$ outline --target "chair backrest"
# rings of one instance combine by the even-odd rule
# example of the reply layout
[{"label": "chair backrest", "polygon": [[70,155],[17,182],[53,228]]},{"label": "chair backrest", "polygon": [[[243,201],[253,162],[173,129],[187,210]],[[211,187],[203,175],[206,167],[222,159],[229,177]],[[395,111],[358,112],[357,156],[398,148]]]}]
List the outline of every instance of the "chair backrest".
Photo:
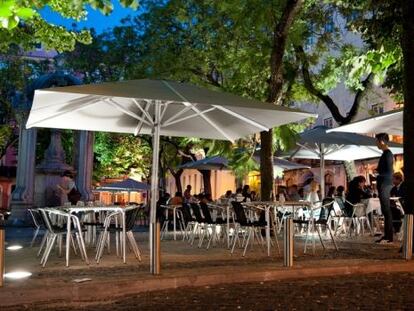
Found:
[{"label": "chair backrest", "polygon": [[200,207],[197,203],[191,203],[190,205],[197,222],[202,223],[206,222],[205,221],[202,215],[201,216]]},{"label": "chair backrest", "polygon": [[138,215],[139,210],[138,206],[137,208],[127,210],[125,213],[125,227],[126,231],[131,231],[133,228]]},{"label": "chair backrest", "polygon": [[190,207],[188,203],[183,203],[182,206],[182,213],[184,220],[185,224],[187,225],[188,223],[193,221],[193,219],[191,215],[191,212]]},{"label": "chair backrest", "polygon": [[242,226],[244,226],[248,224],[248,222],[244,209],[243,204],[242,206],[241,202],[232,201],[232,204],[235,215],[235,220]]},{"label": "chair backrest", "polygon": [[42,217],[40,214],[39,210],[35,209],[28,209],[29,213],[31,216],[33,223],[36,228],[43,227],[45,227],[44,224]]},{"label": "chair backrest", "polygon": [[206,203],[200,203],[200,206],[206,223],[210,224],[214,223],[213,222],[209,207],[208,206]]},{"label": "chair backrest", "polygon": [[319,221],[324,220],[328,220],[329,217],[333,208],[333,205],[335,201],[333,198],[327,198],[323,199],[320,213],[319,217]]},{"label": "chair backrest", "polygon": [[354,205],[354,211],[353,216],[358,217],[362,217],[367,216],[366,213],[366,206],[362,203],[358,203]]},{"label": "chair backrest", "polygon": [[41,216],[42,220],[42,222],[47,230],[52,233],[54,233],[54,228],[52,224],[51,220],[49,216],[48,211],[47,211],[43,209],[38,209],[39,212]]}]

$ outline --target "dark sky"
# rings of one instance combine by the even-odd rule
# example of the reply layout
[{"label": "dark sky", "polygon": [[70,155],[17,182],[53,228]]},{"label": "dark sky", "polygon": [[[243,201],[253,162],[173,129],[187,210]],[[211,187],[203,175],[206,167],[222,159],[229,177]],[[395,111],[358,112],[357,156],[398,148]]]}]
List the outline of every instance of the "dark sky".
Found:
[{"label": "dark sky", "polygon": [[[139,10],[135,11],[127,8],[123,8],[118,1],[113,1],[114,5],[114,10],[109,16],[105,16],[98,11],[92,9],[88,9],[88,15],[87,20],[77,23],[78,29],[87,28],[95,28],[96,32],[101,32],[107,28],[111,28],[115,26],[120,24],[120,20],[125,17],[129,15],[136,15]],[[76,21],[63,18],[58,14],[47,8],[40,12],[41,14],[47,21],[56,25],[62,25],[68,28],[72,28],[72,24]]]}]

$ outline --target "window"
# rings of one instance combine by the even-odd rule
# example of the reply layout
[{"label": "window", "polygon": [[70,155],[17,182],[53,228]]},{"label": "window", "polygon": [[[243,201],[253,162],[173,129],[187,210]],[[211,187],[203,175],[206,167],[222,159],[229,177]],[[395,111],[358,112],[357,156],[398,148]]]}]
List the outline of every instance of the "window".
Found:
[{"label": "window", "polygon": [[333,128],[333,118],[331,117],[324,119],[324,126],[328,127],[329,128]]},{"label": "window", "polygon": [[377,114],[382,114],[384,111],[384,105],[382,104],[375,104],[371,106],[371,110],[374,114],[379,115]]},{"label": "window", "polygon": [[334,30],[334,23],[332,18],[331,19],[330,17],[325,25],[325,32],[330,33],[332,33]]}]

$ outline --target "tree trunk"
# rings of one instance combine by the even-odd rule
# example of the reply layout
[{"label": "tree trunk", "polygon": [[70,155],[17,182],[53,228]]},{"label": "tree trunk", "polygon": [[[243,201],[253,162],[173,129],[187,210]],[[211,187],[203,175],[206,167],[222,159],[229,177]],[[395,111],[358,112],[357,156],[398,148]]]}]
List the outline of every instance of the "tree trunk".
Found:
[{"label": "tree trunk", "polygon": [[176,186],[177,192],[179,192],[183,193],[183,191],[181,181],[181,176],[183,172],[183,169],[180,169],[174,173],[172,173],[172,175],[174,178]]},{"label": "tree trunk", "polygon": [[[272,41],[272,48],[270,58],[270,76],[267,102],[274,104],[279,102],[282,91],[283,83],[283,58],[285,54],[285,49],[289,31],[298,12],[302,4],[302,0],[288,0],[282,13],[280,20],[275,26]],[[273,130],[260,132],[261,141],[260,162],[261,184],[261,199],[265,201],[270,200],[272,195],[274,178],[273,173]]]},{"label": "tree trunk", "polygon": [[261,144],[260,157],[260,163],[261,185],[261,191],[260,196],[262,201],[270,201],[272,197],[273,189],[274,176],[273,171],[273,154],[272,150],[273,140],[273,130],[267,131],[269,132],[264,131],[260,133]]},{"label": "tree trunk", "polygon": [[[403,32],[401,45],[402,47],[404,62],[404,101],[403,124],[404,146],[404,171],[405,175],[406,189],[414,189],[414,126],[413,122],[414,118],[414,80],[413,76],[414,70],[414,0],[402,0],[403,12]],[[414,209],[414,192],[408,191],[407,190],[406,205],[411,212],[412,213]]]},{"label": "tree trunk", "polygon": [[204,189],[204,193],[212,195],[211,178],[211,170],[200,170],[198,171],[202,174]]}]

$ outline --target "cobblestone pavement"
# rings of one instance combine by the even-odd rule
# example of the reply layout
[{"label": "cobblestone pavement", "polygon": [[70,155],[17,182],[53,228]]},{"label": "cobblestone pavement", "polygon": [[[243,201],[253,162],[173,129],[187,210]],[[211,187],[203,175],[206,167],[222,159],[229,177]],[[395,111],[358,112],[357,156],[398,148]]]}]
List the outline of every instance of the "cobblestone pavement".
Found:
[{"label": "cobblestone pavement", "polygon": [[[26,306],[16,310],[54,310],[58,311],[79,310],[109,311],[130,310],[263,310],[403,310],[414,310],[414,273],[392,273],[390,274],[381,274],[344,276],[332,278],[317,278],[297,280],[223,285],[209,287],[187,288],[138,294],[115,301],[101,303],[97,305],[60,307],[56,305],[51,307],[39,306]],[[4,309],[8,311],[13,309]]]}]

